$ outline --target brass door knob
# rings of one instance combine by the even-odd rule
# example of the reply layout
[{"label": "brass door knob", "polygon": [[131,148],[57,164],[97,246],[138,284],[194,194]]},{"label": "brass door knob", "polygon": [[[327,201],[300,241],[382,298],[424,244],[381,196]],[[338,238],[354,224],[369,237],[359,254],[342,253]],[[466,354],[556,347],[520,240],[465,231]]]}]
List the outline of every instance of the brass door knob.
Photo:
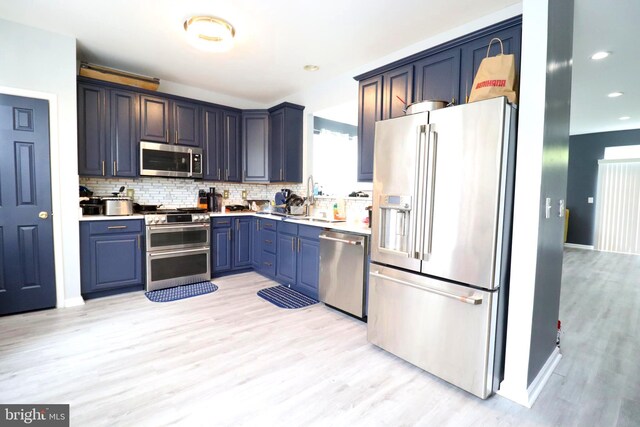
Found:
[{"label": "brass door knob", "polygon": [[40,219],[47,219],[49,215],[46,211],[41,211],[38,215]]}]

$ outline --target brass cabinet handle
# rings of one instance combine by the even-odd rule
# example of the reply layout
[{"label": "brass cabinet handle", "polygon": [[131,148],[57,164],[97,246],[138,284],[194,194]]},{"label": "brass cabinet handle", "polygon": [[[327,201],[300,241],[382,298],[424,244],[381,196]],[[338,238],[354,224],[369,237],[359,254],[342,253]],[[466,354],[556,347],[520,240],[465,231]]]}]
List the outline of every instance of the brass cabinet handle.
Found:
[{"label": "brass cabinet handle", "polygon": [[273,266],[272,265],[272,263],[268,262],[263,262],[263,264],[269,267]]},{"label": "brass cabinet handle", "polygon": [[295,248],[294,243],[295,239],[296,238],[292,237],[291,242],[291,248],[292,252],[295,252]]},{"label": "brass cabinet handle", "polygon": [[102,164],[102,176],[105,176],[105,162],[103,159]]},{"label": "brass cabinet handle", "polygon": [[264,240],[264,242],[268,244],[272,244],[273,243],[272,240]]},{"label": "brass cabinet handle", "polygon": [[240,226],[239,222],[239,219],[236,219],[236,230],[239,231],[240,229],[239,224]]},{"label": "brass cabinet handle", "polygon": [[116,176],[117,174],[117,163],[115,160],[113,163],[113,175]]},{"label": "brass cabinet handle", "polygon": [[109,226],[106,228],[111,229],[125,229],[128,227],[125,225],[121,225],[119,226]]},{"label": "brass cabinet handle", "polygon": [[299,253],[301,249],[301,245],[300,241],[301,242],[300,238],[298,238],[297,251]]},{"label": "brass cabinet handle", "polygon": [[222,169],[218,168],[218,180],[221,180],[221,170]]},{"label": "brass cabinet handle", "polygon": [[284,169],[280,168],[280,180],[283,180],[283,170]]},{"label": "brass cabinet handle", "polygon": [[260,229],[260,221],[258,218],[256,221],[256,231],[259,231]]},{"label": "brass cabinet handle", "polygon": [[231,233],[231,228],[229,228],[228,231],[228,239],[229,241],[232,240]]},{"label": "brass cabinet handle", "polygon": [[230,222],[228,221],[221,221],[217,222],[217,225],[230,225]]},{"label": "brass cabinet handle", "polygon": [[229,177],[229,171],[230,170],[226,169],[225,180],[228,181]]},{"label": "brass cabinet handle", "polygon": [[175,133],[175,144],[178,144],[178,131],[176,128]]},{"label": "brass cabinet handle", "polygon": [[140,235],[137,235],[137,246],[139,250],[141,246],[140,239]]}]

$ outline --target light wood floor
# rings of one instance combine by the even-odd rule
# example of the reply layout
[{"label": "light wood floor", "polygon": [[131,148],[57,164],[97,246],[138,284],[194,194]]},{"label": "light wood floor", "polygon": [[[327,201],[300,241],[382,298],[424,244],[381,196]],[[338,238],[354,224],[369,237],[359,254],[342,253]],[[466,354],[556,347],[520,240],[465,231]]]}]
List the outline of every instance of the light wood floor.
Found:
[{"label": "light wood floor", "polygon": [[565,333],[562,339],[564,357],[531,411],[496,395],[484,402],[366,342],[366,324],[321,305],[290,311],[277,308],[255,296],[257,290],[274,284],[254,273],[247,273],[213,281],[221,288],[213,294],[165,304],[149,302],[141,292],[89,301],[83,306],[0,318],[0,403],[70,403],[72,426],[246,425],[277,426],[401,426],[416,425],[441,426],[632,426],[640,425],[640,257],[566,250],[561,312]]}]

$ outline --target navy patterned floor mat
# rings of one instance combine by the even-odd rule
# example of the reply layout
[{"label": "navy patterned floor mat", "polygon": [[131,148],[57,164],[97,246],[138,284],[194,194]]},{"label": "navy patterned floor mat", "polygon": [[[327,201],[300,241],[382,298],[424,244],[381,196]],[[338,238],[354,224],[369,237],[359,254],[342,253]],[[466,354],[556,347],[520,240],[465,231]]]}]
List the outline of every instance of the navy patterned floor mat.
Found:
[{"label": "navy patterned floor mat", "polygon": [[316,300],[287,287],[282,285],[263,289],[257,292],[258,296],[275,305],[278,307],[288,309],[294,309],[306,307],[320,302]]},{"label": "navy patterned floor mat", "polygon": [[169,288],[146,292],[145,295],[150,301],[157,302],[166,302],[178,300],[214,292],[219,288],[216,285],[208,281],[205,281],[196,283]]}]

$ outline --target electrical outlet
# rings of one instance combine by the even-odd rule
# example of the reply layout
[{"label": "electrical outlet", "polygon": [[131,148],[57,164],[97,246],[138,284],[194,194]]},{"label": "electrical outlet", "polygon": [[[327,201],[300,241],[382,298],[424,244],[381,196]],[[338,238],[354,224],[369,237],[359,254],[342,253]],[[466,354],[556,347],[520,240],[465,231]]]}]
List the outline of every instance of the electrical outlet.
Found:
[{"label": "electrical outlet", "polygon": [[592,197],[588,197],[587,202],[589,204],[593,204],[594,202],[594,198]]},{"label": "electrical outlet", "polygon": [[245,200],[247,199],[247,192],[246,190],[242,190],[241,195],[242,195],[242,199]]},{"label": "electrical outlet", "polygon": [[229,190],[224,190],[223,193],[223,197],[224,199],[228,199],[229,197]]}]

